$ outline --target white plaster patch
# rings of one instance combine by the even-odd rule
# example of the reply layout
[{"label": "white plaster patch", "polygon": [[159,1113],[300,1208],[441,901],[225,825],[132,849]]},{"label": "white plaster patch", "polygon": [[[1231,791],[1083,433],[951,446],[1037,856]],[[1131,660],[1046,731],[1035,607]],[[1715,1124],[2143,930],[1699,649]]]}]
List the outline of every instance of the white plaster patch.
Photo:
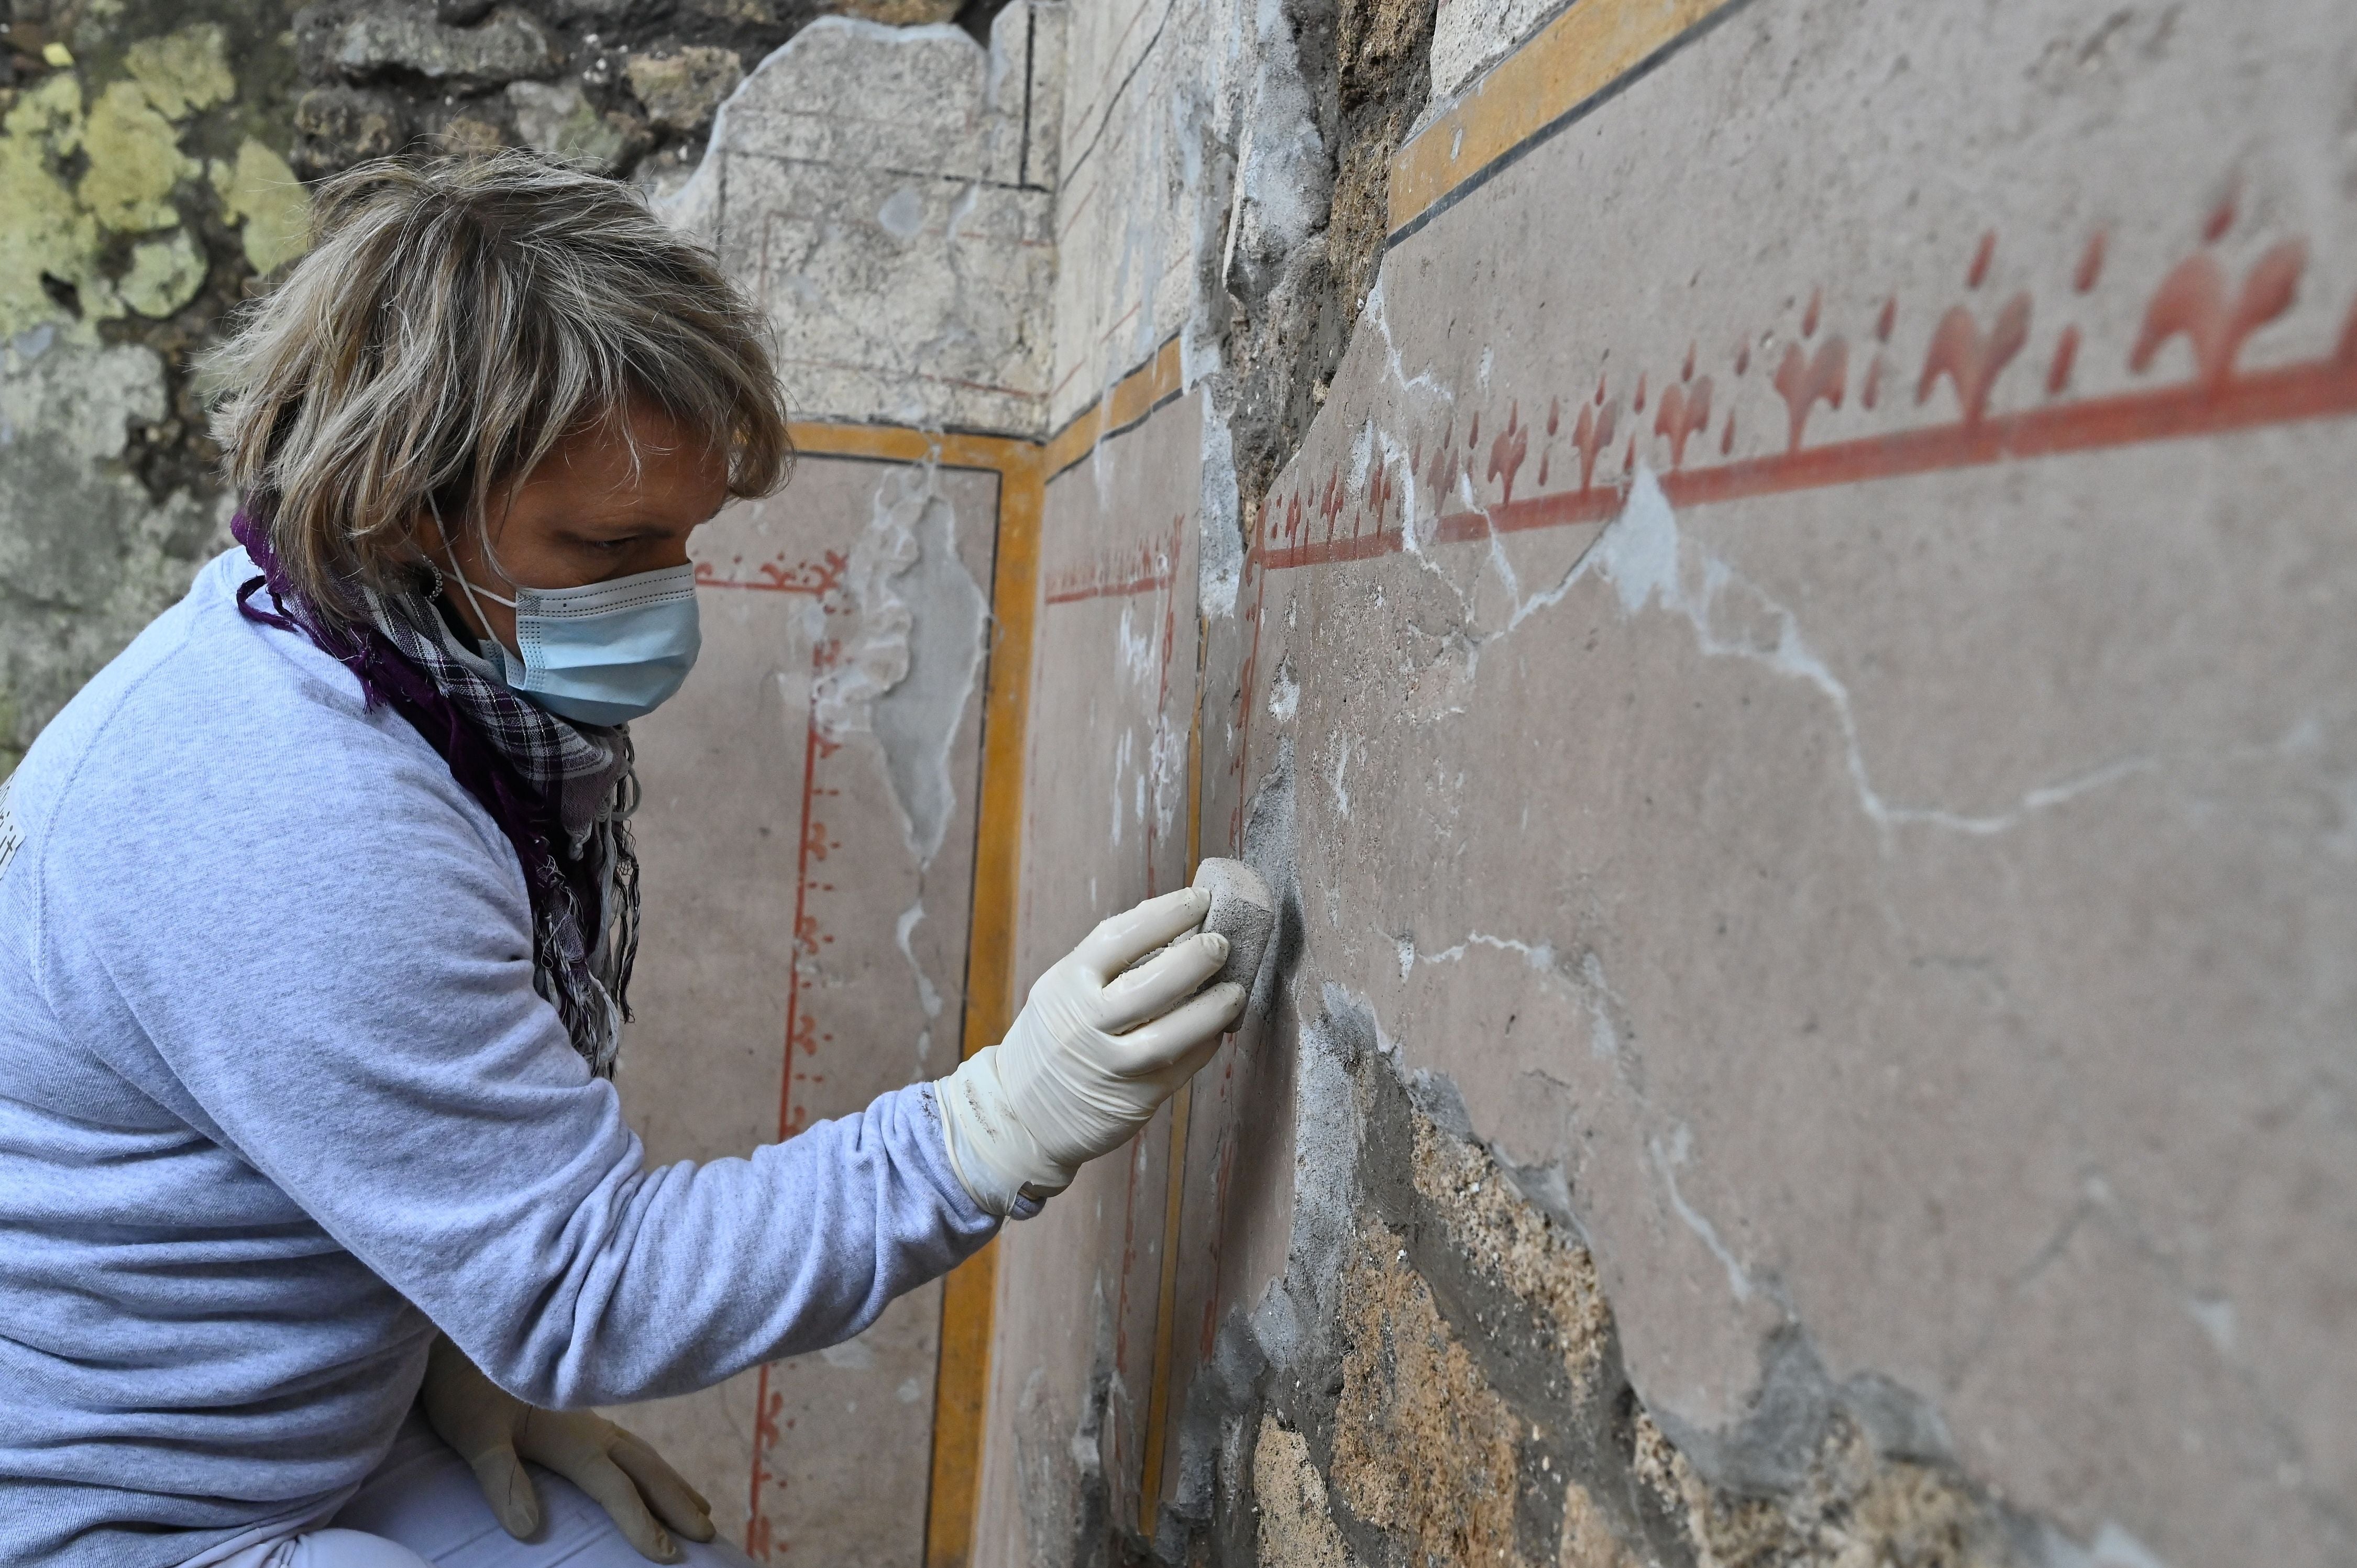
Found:
[{"label": "white plaster patch", "polygon": [[[913,951],[912,939],[916,928],[926,918],[921,897],[899,916],[895,928],[896,943],[910,968],[921,1009],[929,1022],[939,1017],[943,1008],[943,999]],[[931,1040],[931,1027],[920,1029],[916,1044],[916,1055],[920,1064],[928,1058]]]},{"label": "white plaster patch", "polygon": [[1137,629],[1134,604],[1125,600],[1116,632],[1117,656],[1120,666],[1136,682],[1149,690],[1155,685],[1157,674],[1152,631]]},{"label": "white plaster patch", "polygon": [[2235,1347],[2236,1316],[2233,1302],[2222,1297],[2212,1298],[2197,1297],[2187,1300],[2186,1310],[2222,1355],[2233,1355]]},{"label": "white plaster patch", "polygon": [[1183,783],[1187,747],[1185,736],[1163,715],[1157,714],[1152,732],[1148,760],[1157,831],[1168,843],[1176,829],[1178,812],[1184,799]]},{"label": "white plaster patch", "polygon": [[1609,996],[1599,958],[1591,950],[1582,956],[1582,976],[1587,986],[1587,1003],[1590,1018],[1589,1049],[1592,1057],[1600,1061],[1616,1061],[1621,1054],[1622,1045],[1619,1029],[1607,1004]]},{"label": "white plaster patch", "polygon": [[2106,1520],[2100,1529],[2089,1552],[2089,1568],[2167,1568],[2167,1563],[2116,1521]]},{"label": "white plaster patch", "polygon": [[1269,707],[1270,714],[1281,723],[1290,723],[1297,713],[1300,697],[1300,688],[1291,671],[1289,662],[1281,662],[1273,677]]},{"label": "white plaster patch", "polygon": [[877,209],[877,221],[887,232],[904,242],[913,239],[923,230],[923,201],[918,191],[912,188],[904,186],[893,192]]},{"label": "white plaster patch", "polygon": [[1133,762],[1135,745],[1135,732],[1124,727],[1115,743],[1113,777],[1110,791],[1110,843],[1116,849],[1122,844],[1125,814],[1125,780]]},{"label": "white plaster patch", "polygon": [[1200,510],[1198,552],[1198,611],[1204,617],[1222,620],[1234,615],[1244,554],[1238,479],[1235,470],[1232,434],[1227,424],[1213,412],[1209,396],[1202,397],[1200,451]]},{"label": "white plaster patch", "polygon": [[854,733],[873,733],[883,748],[888,774],[912,854],[927,865],[941,846],[954,801],[950,754],[980,672],[988,602],[956,553],[954,510],[939,489],[937,468],[929,464],[887,470],[878,483],[868,524],[855,545],[843,581],[854,610],[854,626],[843,636],[836,661],[813,682],[813,714],[819,729],[832,740]]}]

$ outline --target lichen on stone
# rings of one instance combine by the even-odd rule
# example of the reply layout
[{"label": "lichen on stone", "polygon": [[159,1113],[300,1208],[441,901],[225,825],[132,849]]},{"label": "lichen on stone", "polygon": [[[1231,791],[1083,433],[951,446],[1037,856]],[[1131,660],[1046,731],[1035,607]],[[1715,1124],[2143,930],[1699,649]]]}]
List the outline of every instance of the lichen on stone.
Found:
[{"label": "lichen on stone", "polygon": [[192,381],[194,360],[250,276],[280,264],[301,246],[305,197],[274,147],[287,145],[293,57],[286,6],[276,0],[115,0],[62,8],[28,27],[20,4],[16,85],[0,101],[0,769],[87,678],[185,589],[197,564],[221,542],[221,495]]},{"label": "lichen on stone", "polygon": [[170,199],[181,181],[200,172],[199,166],[181,153],[178,130],[135,81],[120,81],[108,85],[91,106],[81,139],[89,167],[77,187],[76,197],[102,228],[132,234],[174,226],[181,216]]},{"label": "lichen on stone", "polygon": [[308,214],[308,195],[283,157],[250,136],[241,143],[234,165],[216,160],[210,174],[227,220],[241,227],[242,248],[248,263],[256,274],[268,275],[305,248]]},{"label": "lichen on stone", "polygon": [[82,133],[82,92],[75,76],[53,75],[26,91],[0,122],[0,208],[8,217],[0,226],[0,334],[14,335],[65,314],[51,292],[62,285],[83,295],[85,315],[103,315],[112,294],[97,274],[99,231],[94,219],[59,176],[60,160],[80,149]]},{"label": "lichen on stone", "polygon": [[118,284],[119,296],[132,311],[153,319],[170,316],[191,301],[204,284],[210,263],[184,229],[176,229],[164,238],[146,242],[134,248],[131,265]]},{"label": "lichen on stone", "polygon": [[137,40],[129,46],[123,58],[125,70],[158,113],[172,122],[234,97],[238,87],[226,59],[226,32],[218,23],[196,23],[161,38]]}]

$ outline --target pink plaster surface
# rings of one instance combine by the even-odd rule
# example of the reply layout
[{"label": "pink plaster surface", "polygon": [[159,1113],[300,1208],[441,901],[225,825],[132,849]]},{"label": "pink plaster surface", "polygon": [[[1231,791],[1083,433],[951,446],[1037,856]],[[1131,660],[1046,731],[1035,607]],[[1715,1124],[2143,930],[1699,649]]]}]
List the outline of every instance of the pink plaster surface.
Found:
[{"label": "pink plaster surface", "polygon": [[[1879,1372],[1938,1408],[1966,1472],[2085,1541],[2115,1526],[2169,1563],[2337,1563],[2357,1482],[2357,1247],[2343,1197],[2357,1159],[2346,1044],[2357,1030],[2357,565],[2346,538],[2357,474],[2357,210],[2344,122],[2352,14],[2317,0],[2107,19],[2065,5],[1924,10],[1792,0],[1749,6],[1395,247],[1310,435],[1257,517],[1236,618],[1206,624],[1200,828],[1204,853],[1238,848],[1254,791],[1290,756],[1305,950],[1278,1016],[1199,1078],[1184,1167],[1174,1412],[1222,1324],[1252,1309],[1282,1269],[1291,1195],[1290,1066],[1298,1026],[1336,997],[1371,1009],[1403,1069],[1445,1075],[1501,1155],[1559,1173],[1601,1264],[1636,1385],[1656,1410],[1706,1429],[1740,1418],[1770,1329],[1797,1323],[1835,1376]],[[1085,1411],[1123,1279],[1121,1171],[1010,1241],[1004,1268],[984,1561],[1070,1523],[1027,1479]],[[1026,959],[1148,886],[1143,845],[1105,831],[1105,771],[1153,703],[1060,695],[1058,670],[1103,670],[1114,649],[1110,608],[1068,620],[1044,619],[1026,859]],[[1119,456],[1124,442],[1193,453],[1192,416],[1174,405],[1051,491],[1049,569],[1116,579],[1165,504],[1166,469]],[[1114,1415],[1146,1397],[1122,1362]]]},{"label": "pink plaster surface", "polygon": [[[1031,698],[1017,950],[1017,986],[1026,987],[1102,918],[1189,882],[1188,811],[1199,638],[1196,602],[1200,426],[1193,403],[1178,402],[1049,484],[1042,532],[1041,596]],[[1103,1476],[1112,1513],[1133,1523],[1137,1516],[1164,1242],[1170,1116],[1167,1109],[1125,1152],[1095,1163],[1037,1219],[1009,1228],[1001,1240],[992,1395],[975,1561],[1026,1561],[1039,1522],[1076,1505],[1081,1467],[1071,1434],[1089,1422],[1088,1464]]]},{"label": "pink plaster surface", "polygon": [[[643,938],[619,1088],[652,1160],[726,1158],[863,1105],[885,1090],[945,1071],[959,1056],[979,746],[980,683],[953,709],[944,743],[952,806],[931,857],[919,854],[874,717],[856,703],[825,703],[853,665],[888,655],[895,624],[881,596],[919,575],[879,543],[899,503],[926,492],[952,516],[957,565],[984,594],[990,580],[996,501],[993,475],[806,456],[787,490],[765,501],[734,504],[694,539],[705,650],[687,687],[635,731],[644,799],[636,822],[644,889]],[[921,1546],[922,1511],[906,1506],[926,1487],[940,1294],[931,1287],[899,1301],[858,1341],[745,1374],[706,1393],[619,1411],[713,1499],[722,1530],[763,1561],[914,1561]],[[903,596],[912,624],[940,609],[912,589]]]}]

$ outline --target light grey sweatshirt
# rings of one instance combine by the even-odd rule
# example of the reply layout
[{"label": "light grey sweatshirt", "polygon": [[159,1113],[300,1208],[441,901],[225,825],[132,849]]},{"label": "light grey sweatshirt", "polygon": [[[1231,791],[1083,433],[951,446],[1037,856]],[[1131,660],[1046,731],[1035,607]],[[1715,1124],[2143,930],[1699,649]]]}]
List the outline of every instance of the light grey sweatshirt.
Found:
[{"label": "light grey sweatshirt", "polygon": [[333,1509],[382,1456],[413,1399],[436,1325],[504,1388],[544,1406],[635,1400],[705,1387],[761,1360],[835,1342],[867,1326],[888,1300],[974,1251],[995,1229],[949,1168],[929,1084],[742,1158],[648,1169],[610,1085],[593,1079],[533,988],[527,888],[511,846],[433,749],[390,708],[365,711],[355,679],[302,639],[242,618],[233,594],[253,568],[233,550],[75,698],[38,738],[0,798],[0,1565],[153,1568],[208,1560]]}]

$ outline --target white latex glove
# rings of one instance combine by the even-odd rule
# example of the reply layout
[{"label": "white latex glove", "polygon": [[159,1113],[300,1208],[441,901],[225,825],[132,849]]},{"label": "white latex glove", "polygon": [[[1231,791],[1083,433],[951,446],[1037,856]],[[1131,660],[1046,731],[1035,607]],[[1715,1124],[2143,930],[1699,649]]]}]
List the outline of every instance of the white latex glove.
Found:
[{"label": "white latex glove", "polygon": [[420,1398],[428,1423],[473,1469],[492,1511],[511,1536],[523,1541],[537,1530],[541,1521],[540,1501],[522,1462],[529,1459],[566,1478],[601,1506],[638,1552],[654,1562],[677,1563],[684,1556],[653,1515],[689,1540],[706,1542],[715,1536],[709,1504],[640,1439],[590,1412],[553,1412],[528,1405],[492,1384],[446,1337],[436,1337]]},{"label": "white latex glove", "polygon": [[[1169,1095],[1208,1059],[1247,1004],[1245,988],[1231,981],[1196,993],[1227,959],[1228,940],[1217,933],[1187,934],[1210,909],[1210,895],[1190,887],[1159,897],[1100,923],[1081,945],[1040,977],[1004,1040],[972,1056],[936,1087],[952,1166],[980,1208],[1005,1219],[1022,1197],[1045,1197],[1068,1187],[1079,1165],[1127,1142]],[[1131,964],[1165,943],[1168,950],[1126,973]]]}]

